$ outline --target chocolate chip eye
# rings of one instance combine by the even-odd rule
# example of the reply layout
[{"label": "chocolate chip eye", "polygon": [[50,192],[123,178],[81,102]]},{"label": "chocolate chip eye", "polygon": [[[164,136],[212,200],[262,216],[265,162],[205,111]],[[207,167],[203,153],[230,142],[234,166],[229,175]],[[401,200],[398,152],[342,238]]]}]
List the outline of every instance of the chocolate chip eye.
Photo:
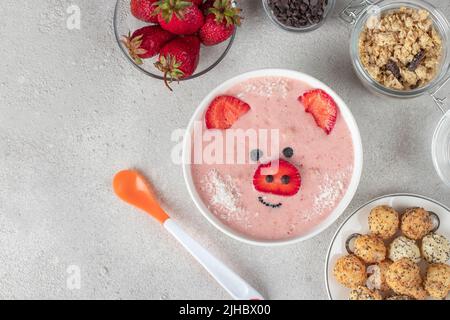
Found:
[{"label": "chocolate chip eye", "polygon": [[289,184],[290,180],[290,177],[287,175],[283,175],[281,178],[282,185],[283,184]]},{"label": "chocolate chip eye", "polygon": [[294,152],[292,148],[290,147],[286,147],[282,152],[285,157],[287,158],[291,158],[293,156]]},{"label": "chocolate chip eye", "polygon": [[274,179],[273,175],[267,175],[265,178],[265,179],[267,183],[271,183],[275,180]]},{"label": "chocolate chip eye", "polygon": [[250,154],[251,159],[256,162],[260,160],[263,155],[263,152],[259,149],[255,149],[251,151]]}]

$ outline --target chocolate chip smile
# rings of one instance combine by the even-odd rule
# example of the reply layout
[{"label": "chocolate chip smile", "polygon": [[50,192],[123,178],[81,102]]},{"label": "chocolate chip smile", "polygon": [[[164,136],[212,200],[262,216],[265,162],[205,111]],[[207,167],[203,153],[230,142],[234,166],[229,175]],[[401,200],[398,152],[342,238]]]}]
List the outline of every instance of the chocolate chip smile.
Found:
[{"label": "chocolate chip smile", "polygon": [[267,202],[262,198],[264,197],[259,196],[258,198],[259,202],[268,207],[277,208],[281,207],[282,205],[282,203],[275,204],[269,203],[271,202]]}]

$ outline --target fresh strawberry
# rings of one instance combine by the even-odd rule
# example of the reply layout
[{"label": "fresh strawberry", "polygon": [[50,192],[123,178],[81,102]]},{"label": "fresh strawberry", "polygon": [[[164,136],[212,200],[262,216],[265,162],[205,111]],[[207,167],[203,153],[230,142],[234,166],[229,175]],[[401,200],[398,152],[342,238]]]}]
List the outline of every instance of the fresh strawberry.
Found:
[{"label": "fresh strawberry", "polygon": [[231,37],[234,31],[236,26],[240,26],[242,17],[240,17],[241,9],[235,8],[232,4],[231,0],[216,0],[213,4],[213,6],[208,9],[209,14],[207,15],[205,23],[201,28],[199,34],[201,40],[204,45],[209,46],[215,45],[225,41]]},{"label": "fresh strawberry", "polygon": [[260,192],[284,196],[293,196],[299,191],[301,184],[301,177],[299,171],[294,165],[287,161],[280,158],[278,161],[260,165],[257,169],[254,175],[253,184],[256,190]]},{"label": "fresh strawberry", "polygon": [[158,23],[158,19],[156,14],[153,13],[156,8],[154,4],[159,0],[131,0],[130,4],[131,10],[131,12],[136,18],[145,22],[152,23]]},{"label": "fresh strawberry", "polygon": [[330,134],[334,127],[337,119],[338,108],[334,100],[324,91],[320,89],[316,89],[307,92],[300,97],[299,96],[299,101],[304,104],[305,111],[311,114],[314,118],[318,126],[324,130],[326,134]]},{"label": "fresh strawberry", "polygon": [[190,1],[194,4],[198,6],[201,6],[203,4],[203,0],[187,0]]},{"label": "fresh strawberry", "polygon": [[159,58],[155,65],[158,69],[164,73],[164,78],[166,86],[171,90],[169,83],[191,76],[195,71],[198,65],[200,50],[200,40],[195,36],[187,36],[185,37],[180,37],[173,40],[168,43],[161,49]]},{"label": "fresh strawberry", "polygon": [[159,53],[161,49],[164,45],[176,36],[156,25],[152,26],[147,26],[137,30],[131,35],[129,34],[123,37],[122,42],[128,49],[130,56],[132,57],[136,64],[142,64],[143,63],[142,59],[146,59],[154,56]]},{"label": "fresh strawberry", "polygon": [[160,0],[157,4],[155,11],[158,16],[158,21],[162,28],[178,35],[188,35],[196,33],[201,28],[204,23],[204,17],[197,5],[190,1],[182,0]]},{"label": "fresh strawberry", "polygon": [[242,116],[250,110],[250,106],[246,103],[237,98],[230,96],[217,96],[212,102],[209,106],[205,116],[206,127],[209,129],[226,129],[231,128],[234,123]]}]

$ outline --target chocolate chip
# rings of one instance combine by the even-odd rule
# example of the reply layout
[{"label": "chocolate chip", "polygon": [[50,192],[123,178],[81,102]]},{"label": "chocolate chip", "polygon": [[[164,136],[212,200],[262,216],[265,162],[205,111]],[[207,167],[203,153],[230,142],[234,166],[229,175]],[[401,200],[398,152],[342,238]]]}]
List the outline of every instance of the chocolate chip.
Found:
[{"label": "chocolate chip", "polygon": [[264,201],[263,197],[259,196],[261,197],[258,197],[259,202],[266,206],[266,207],[277,208],[281,207],[282,205],[282,203],[274,204],[272,204],[268,202]]},{"label": "chocolate chip", "polygon": [[323,20],[326,6],[328,5],[328,0],[268,0],[269,7],[271,8],[274,15],[278,21],[287,26],[299,28],[314,25],[319,23]]},{"label": "chocolate chip", "polygon": [[291,147],[288,147],[284,148],[282,152],[285,157],[287,158],[291,158],[293,156],[294,152],[292,148]]},{"label": "chocolate chip", "polygon": [[385,67],[386,67],[387,71],[388,70],[393,74],[395,78],[400,81],[402,78],[399,67],[398,66],[396,62],[392,60],[389,60]]},{"label": "chocolate chip", "polygon": [[259,149],[255,149],[251,151],[250,154],[251,159],[256,162],[260,160],[263,155],[263,152]]},{"label": "chocolate chip", "polygon": [[268,183],[270,183],[274,181],[274,179],[273,175],[268,175],[265,177],[265,181]]},{"label": "chocolate chip", "polygon": [[286,184],[285,185],[289,184],[290,180],[290,177],[287,175],[283,175],[281,178],[281,180],[282,184]]},{"label": "chocolate chip", "polygon": [[409,71],[415,71],[425,57],[425,50],[421,49],[414,57],[412,61],[407,64],[407,67]]}]

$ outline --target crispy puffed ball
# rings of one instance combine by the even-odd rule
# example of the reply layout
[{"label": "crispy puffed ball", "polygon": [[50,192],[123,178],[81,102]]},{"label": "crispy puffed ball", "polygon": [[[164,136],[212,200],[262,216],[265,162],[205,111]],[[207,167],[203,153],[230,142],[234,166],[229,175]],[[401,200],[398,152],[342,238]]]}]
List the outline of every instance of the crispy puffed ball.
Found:
[{"label": "crispy puffed ball", "polygon": [[433,234],[429,234],[422,239],[422,245],[421,245],[423,257],[430,263],[446,263],[450,258],[450,244],[449,240],[444,237],[444,236],[432,233]]},{"label": "crispy puffed ball", "polygon": [[422,300],[426,298],[426,292],[422,286],[422,279],[420,273],[420,269],[416,263],[410,259],[404,258],[392,263],[388,270],[386,274],[386,281],[388,285],[396,294],[401,295],[406,295],[418,300]]},{"label": "crispy puffed ball", "polygon": [[348,255],[340,258],[336,261],[333,272],[335,279],[342,285],[348,288],[355,288],[359,286],[364,285],[367,277],[365,264],[357,257],[354,255]]},{"label": "crispy puffed ball", "polygon": [[401,218],[401,230],[404,235],[409,238],[415,240],[419,240],[429,233],[433,228],[433,222],[429,212],[422,208],[410,208],[405,211]]},{"label": "crispy puffed ball", "polygon": [[364,286],[359,286],[351,291],[350,293],[349,300],[384,300],[379,292],[375,290],[371,290]]},{"label": "crispy puffed ball", "polygon": [[397,261],[403,258],[408,258],[412,260],[416,263],[419,263],[421,260],[421,255],[420,250],[418,246],[415,241],[407,238],[403,236],[399,236],[389,245],[389,258],[393,261]]},{"label": "crispy puffed ball", "polygon": [[412,300],[409,296],[401,295],[395,295],[390,297],[389,297],[384,300]]},{"label": "crispy puffed ball", "polygon": [[386,275],[387,271],[392,263],[393,262],[389,260],[385,260],[377,264],[368,266],[367,268],[367,272],[369,275],[366,284],[369,289],[373,290],[388,291],[389,287],[386,282]]},{"label": "crispy puffed ball", "polygon": [[355,238],[354,244],[354,254],[360,258],[367,263],[377,263],[383,261],[386,257],[387,250],[384,243],[382,239],[374,235],[360,235]]},{"label": "crispy puffed ball", "polygon": [[450,266],[442,263],[434,264],[429,266],[427,272],[424,283],[425,288],[431,297],[438,299],[445,299],[450,291]]},{"label": "crispy puffed ball", "polygon": [[423,300],[427,299],[428,295],[428,292],[424,289],[423,285],[420,285],[416,287],[410,289],[408,295],[416,300]]},{"label": "crispy puffed ball", "polygon": [[399,229],[400,220],[399,213],[392,208],[388,206],[378,206],[372,209],[369,215],[368,219],[370,232],[385,240],[392,238],[396,234]]}]

